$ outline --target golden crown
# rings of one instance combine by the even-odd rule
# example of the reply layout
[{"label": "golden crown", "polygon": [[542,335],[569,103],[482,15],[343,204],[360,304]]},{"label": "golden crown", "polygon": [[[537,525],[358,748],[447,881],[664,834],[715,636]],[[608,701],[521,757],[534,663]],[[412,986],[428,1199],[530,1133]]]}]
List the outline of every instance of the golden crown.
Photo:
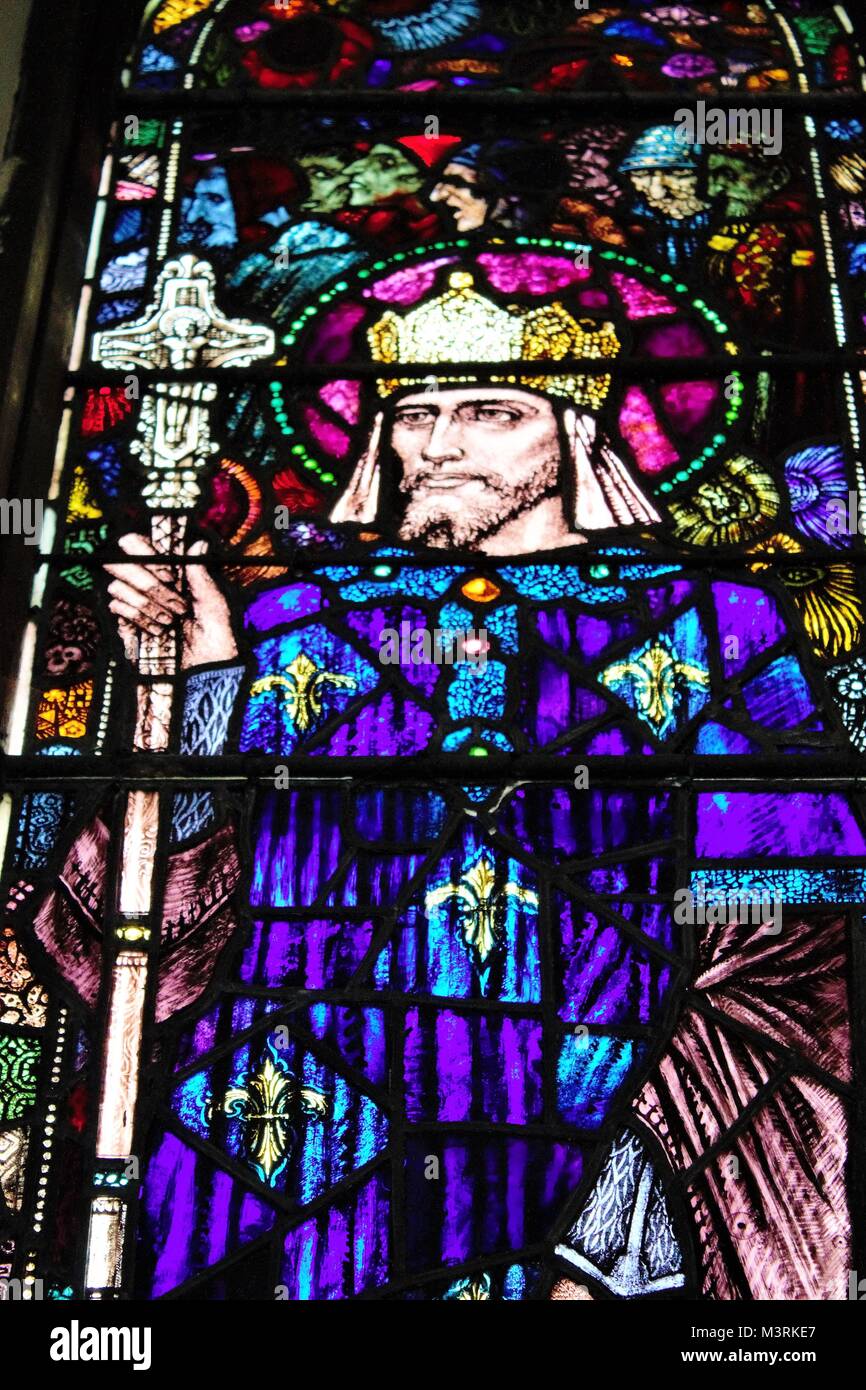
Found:
[{"label": "golden crown", "polygon": [[[513,360],[548,362],[577,358],[599,359],[616,357],[621,347],[612,323],[573,318],[561,303],[555,302],[529,310],[516,305],[502,307],[475,291],[473,274],[462,270],[450,273],[446,292],[401,315],[389,309],[367,332],[374,360],[383,364],[494,363]],[[610,375],[576,375],[500,376],[488,378],[566,398],[572,402],[597,409],[603,402],[611,385]],[[385,397],[402,388],[428,384],[453,385],[478,381],[477,376],[442,376],[438,373],[428,379],[405,376],[377,380],[378,392]]]}]

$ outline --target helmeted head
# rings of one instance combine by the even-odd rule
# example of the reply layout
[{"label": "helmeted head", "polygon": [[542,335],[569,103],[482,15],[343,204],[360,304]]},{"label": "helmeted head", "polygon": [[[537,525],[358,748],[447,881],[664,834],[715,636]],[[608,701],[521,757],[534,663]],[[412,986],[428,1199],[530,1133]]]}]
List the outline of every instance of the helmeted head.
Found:
[{"label": "helmeted head", "polygon": [[680,128],[674,125],[657,125],[643,132],[634,143],[621,164],[621,172],[628,174],[635,190],[651,209],[658,211],[675,220],[682,220],[704,210],[706,205],[698,196],[698,186],[701,164],[700,157],[701,147],[683,138]]}]

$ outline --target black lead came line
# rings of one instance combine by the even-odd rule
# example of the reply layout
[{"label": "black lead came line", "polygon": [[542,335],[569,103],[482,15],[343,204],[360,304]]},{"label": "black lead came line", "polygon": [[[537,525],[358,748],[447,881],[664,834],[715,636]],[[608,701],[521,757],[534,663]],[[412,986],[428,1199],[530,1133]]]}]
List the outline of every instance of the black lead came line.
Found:
[{"label": "black lead came line", "polygon": [[711,93],[671,92],[635,92],[627,89],[548,93],[511,89],[409,92],[400,90],[336,89],[325,87],[298,90],[268,91],[240,85],[229,89],[187,89],[169,92],[119,86],[114,97],[116,112],[128,115],[140,110],[167,117],[235,110],[238,106],[253,110],[310,109],[321,115],[331,110],[364,114],[376,111],[424,115],[441,110],[452,116],[460,112],[536,112],[546,118],[559,109],[566,114],[584,111],[593,114],[600,112],[610,119],[611,109],[641,118],[654,114],[696,108],[699,102],[725,110],[764,109],[833,115],[844,111],[862,115],[863,94],[857,90],[794,92],[741,90]]},{"label": "black lead came line", "polygon": [[[417,379],[466,375],[504,385],[501,376],[539,375],[539,359],[509,359],[494,363],[462,362],[373,363],[368,359],[347,359],[338,363],[278,362],[258,366],[180,369],[112,366],[106,363],[66,373],[69,387],[121,385],[132,375],[143,384],[216,382],[229,386],[248,383],[263,384],[278,380],[289,385],[331,381],[336,374],[368,380],[404,378],[413,383]],[[610,376],[631,380],[696,379],[740,373],[744,375],[806,371],[866,372],[866,344],[859,350],[832,350],[770,355],[727,353],[696,357],[571,357],[543,362],[544,376],[570,376],[578,369],[581,375]],[[278,344],[276,357],[287,355],[292,350]],[[724,330],[735,341],[737,329]]]},{"label": "black lead came line", "polygon": [[273,786],[277,767],[288,768],[289,791],[343,783],[383,782],[422,786],[435,782],[506,787],[526,782],[572,787],[574,766],[587,767],[591,787],[639,784],[646,788],[707,790],[760,789],[771,779],[776,790],[807,788],[866,791],[866,755],[850,750],[836,754],[816,747],[811,766],[803,766],[805,759],[787,754],[767,754],[746,759],[741,755],[631,754],[618,757],[577,754],[511,754],[492,750],[486,759],[442,752],[400,758],[259,754],[190,755],[111,750],[111,768],[105,767],[105,754],[79,754],[46,759],[39,754],[0,755],[0,788],[9,789],[27,784],[104,783],[142,787],[180,781],[193,785]]}]

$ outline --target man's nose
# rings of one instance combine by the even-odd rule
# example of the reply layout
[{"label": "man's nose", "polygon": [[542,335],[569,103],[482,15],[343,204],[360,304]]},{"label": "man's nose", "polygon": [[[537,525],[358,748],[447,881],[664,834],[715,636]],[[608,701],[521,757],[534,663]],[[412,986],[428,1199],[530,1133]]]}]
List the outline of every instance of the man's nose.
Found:
[{"label": "man's nose", "polygon": [[437,417],[429,438],[422,451],[422,456],[427,462],[438,463],[465,457],[461,441],[462,431],[460,422],[444,414]]}]

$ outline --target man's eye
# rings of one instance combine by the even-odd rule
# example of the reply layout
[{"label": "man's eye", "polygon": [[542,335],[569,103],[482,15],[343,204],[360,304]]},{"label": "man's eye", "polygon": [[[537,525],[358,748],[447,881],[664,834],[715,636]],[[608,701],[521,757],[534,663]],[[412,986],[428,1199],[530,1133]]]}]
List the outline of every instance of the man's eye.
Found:
[{"label": "man's eye", "polygon": [[497,407],[477,407],[475,413],[475,418],[478,420],[496,423],[509,423],[517,420],[521,417],[518,412],[512,411]]},{"label": "man's eye", "polygon": [[430,422],[434,418],[432,411],[421,409],[416,410],[409,410],[398,412],[396,418],[398,423],[412,425],[425,424]]}]

